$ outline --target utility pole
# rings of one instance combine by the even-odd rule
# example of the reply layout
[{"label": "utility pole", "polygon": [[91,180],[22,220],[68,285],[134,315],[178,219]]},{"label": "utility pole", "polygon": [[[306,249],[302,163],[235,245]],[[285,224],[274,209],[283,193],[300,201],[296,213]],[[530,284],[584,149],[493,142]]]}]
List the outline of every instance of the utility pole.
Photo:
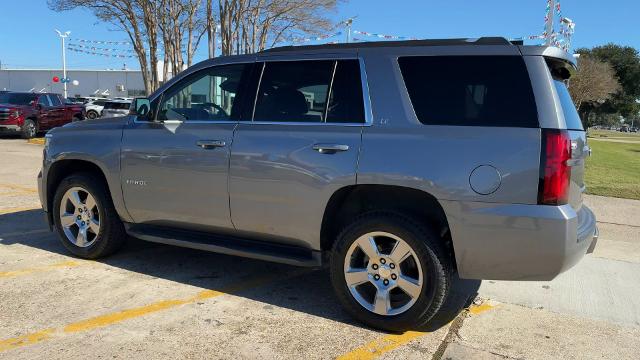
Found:
[{"label": "utility pole", "polygon": [[556,4],[556,0],[548,0],[549,10],[548,8],[546,16],[545,33],[546,33],[545,40],[545,46],[549,46],[553,45],[553,40],[552,36],[554,29],[554,17]]},{"label": "utility pole", "polygon": [[63,74],[63,95],[66,100],[68,94],[67,91],[67,83],[66,78],[67,80],[66,67],[66,58],[65,43],[65,39],[69,36],[71,32],[70,31],[66,31],[65,33],[60,32],[59,30],[55,29],[55,30],[61,39],[62,51]]}]

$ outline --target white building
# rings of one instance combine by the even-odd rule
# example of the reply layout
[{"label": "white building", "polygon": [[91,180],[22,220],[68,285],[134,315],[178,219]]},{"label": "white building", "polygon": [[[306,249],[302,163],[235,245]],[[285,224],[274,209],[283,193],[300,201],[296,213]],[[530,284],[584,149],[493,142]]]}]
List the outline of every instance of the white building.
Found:
[{"label": "white building", "polygon": [[[145,88],[140,70],[67,70],[67,77],[72,81],[77,80],[79,84],[67,83],[68,97],[84,96],[115,97],[126,97],[145,96]],[[0,69],[0,90],[63,93],[63,83],[53,81],[54,77],[62,78],[62,70],[54,69]]]}]

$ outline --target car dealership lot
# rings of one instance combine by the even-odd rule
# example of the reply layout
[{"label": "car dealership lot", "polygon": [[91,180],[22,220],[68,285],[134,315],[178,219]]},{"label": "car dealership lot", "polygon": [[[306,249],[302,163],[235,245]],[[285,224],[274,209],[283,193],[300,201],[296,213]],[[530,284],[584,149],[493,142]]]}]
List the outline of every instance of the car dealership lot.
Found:
[{"label": "car dealership lot", "polygon": [[640,358],[640,201],[588,196],[586,201],[598,216],[601,237],[595,252],[571,270],[551,282],[510,282],[457,280],[448,310],[428,328],[401,334],[388,334],[366,328],[355,322],[342,310],[333,294],[326,271],[307,269],[154,244],[131,239],[123,251],[106,259],[87,261],[70,257],[54,234],[48,231],[38,201],[36,178],[40,165],[42,146],[15,139],[0,139],[0,310],[0,358],[152,358],[367,358],[488,358]]}]

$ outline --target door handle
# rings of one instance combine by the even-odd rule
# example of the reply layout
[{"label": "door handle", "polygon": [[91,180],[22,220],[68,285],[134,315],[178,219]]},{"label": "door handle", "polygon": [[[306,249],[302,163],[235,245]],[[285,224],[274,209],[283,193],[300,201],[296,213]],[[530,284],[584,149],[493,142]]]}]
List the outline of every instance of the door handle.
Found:
[{"label": "door handle", "polygon": [[333,154],[337,152],[341,152],[349,150],[349,146],[348,145],[340,144],[313,144],[313,149],[323,154]]},{"label": "door handle", "polygon": [[226,146],[226,142],[222,140],[200,140],[195,144],[200,147],[204,149],[213,149]]}]

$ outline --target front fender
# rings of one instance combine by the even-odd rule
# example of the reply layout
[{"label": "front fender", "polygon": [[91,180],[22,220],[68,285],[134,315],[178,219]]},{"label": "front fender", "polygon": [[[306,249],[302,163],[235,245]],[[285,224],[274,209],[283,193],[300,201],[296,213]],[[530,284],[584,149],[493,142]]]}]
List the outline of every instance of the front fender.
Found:
[{"label": "front fender", "polygon": [[51,205],[56,182],[73,172],[98,168],[105,180],[113,201],[116,210],[123,221],[132,221],[126,209],[122,193],[120,178],[120,152],[123,130],[126,120],[115,120],[111,122],[96,122],[90,121],[82,122],[83,126],[71,126],[58,128],[48,134],[48,141],[45,147],[40,190],[43,201],[43,209],[48,212]]}]

